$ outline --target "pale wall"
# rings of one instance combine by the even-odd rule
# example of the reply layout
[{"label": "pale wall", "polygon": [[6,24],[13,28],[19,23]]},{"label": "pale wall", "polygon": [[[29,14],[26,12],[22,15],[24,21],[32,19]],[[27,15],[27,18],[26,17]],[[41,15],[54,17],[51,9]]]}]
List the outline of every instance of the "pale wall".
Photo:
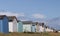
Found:
[{"label": "pale wall", "polygon": [[29,24],[24,24],[23,27],[23,32],[26,31],[27,32],[31,32],[31,25]]}]

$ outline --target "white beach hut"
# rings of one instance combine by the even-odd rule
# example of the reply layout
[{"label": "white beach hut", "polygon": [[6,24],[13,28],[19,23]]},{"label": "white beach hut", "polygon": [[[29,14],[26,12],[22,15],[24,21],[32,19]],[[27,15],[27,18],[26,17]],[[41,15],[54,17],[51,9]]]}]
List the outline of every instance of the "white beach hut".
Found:
[{"label": "white beach hut", "polygon": [[23,25],[23,32],[31,32],[32,21],[22,21]]},{"label": "white beach hut", "polygon": [[17,32],[17,18],[14,16],[8,16],[9,22],[9,32]]}]

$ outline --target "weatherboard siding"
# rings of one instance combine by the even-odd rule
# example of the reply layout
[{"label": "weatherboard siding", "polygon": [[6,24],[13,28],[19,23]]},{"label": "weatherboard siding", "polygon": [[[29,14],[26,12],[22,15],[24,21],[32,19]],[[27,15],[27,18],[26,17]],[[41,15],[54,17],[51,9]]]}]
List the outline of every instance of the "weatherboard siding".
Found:
[{"label": "weatherboard siding", "polygon": [[17,32],[17,21],[18,20],[14,19],[13,24],[13,32]]},{"label": "weatherboard siding", "polygon": [[44,27],[40,26],[39,27],[39,32],[44,32]]},{"label": "weatherboard siding", "polygon": [[13,21],[9,22],[9,32],[17,32],[17,20],[15,18]]},{"label": "weatherboard siding", "polygon": [[37,26],[33,25],[31,27],[31,32],[36,32],[36,27]]},{"label": "weatherboard siding", "polygon": [[3,22],[3,32],[8,33],[9,31],[8,20],[8,18],[6,17],[4,17]]},{"label": "weatherboard siding", "polygon": [[40,29],[38,24],[37,26],[36,24],[36,32],[39,32],[39,28]]},{"label": "weatherboard siding", "polygon": [[23,32],[23,23],[22,22],[18,22],[17,25],[17,31],[19,32]]},{"label": "weatherboard siding", "polygon": [[9,32],[13,32],[13,22],[9,22]]},{"label": "weatherboard siding", "polygon": [[0,20],[0,32],[2,32],[3,31],[2,26],[2,20]]},{"label": "weatherboard siding", "polygon": [[31,24],[23,24],[23,32],[31,32]]},{"label": "weatherboard siding", "polygon": [[48,28],[44,30],[47,32],[53,32],[53,30]]},{"label": "weatherboard siding", "polygon": [[0,19],[0,32],[3,33],[8,33],[9,29],[8,28],[8,20],[6,16],[4,17],[2,18],[4,19]]}]

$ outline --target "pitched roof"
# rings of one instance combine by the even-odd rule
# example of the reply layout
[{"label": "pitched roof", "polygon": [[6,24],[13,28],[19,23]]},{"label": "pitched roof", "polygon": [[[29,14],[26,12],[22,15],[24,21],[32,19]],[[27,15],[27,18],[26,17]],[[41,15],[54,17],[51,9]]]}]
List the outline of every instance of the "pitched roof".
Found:
[{"label": "pitched roof", "polygon": [[33,22],[33,24],[37,25],[37,24],[41,25],[41,23],[37,22]]},{"label": "pitched roof", "polygon": [[5,15],[0,15],[0,19],[2,19],[7,16]]},{"label": "pitched roof", "polygon": [[17,20],[17,22],[21,22],[21,20]]},{"label": "pitched roof", "polygon": [[22,21],[23,24],[32,24],[32,21]]},{"label": "pitched roof", "polygon": [[13,21],[15,18],[16,20],[18,19],[14,16],[8,16],[8,20],[11,21]]}]

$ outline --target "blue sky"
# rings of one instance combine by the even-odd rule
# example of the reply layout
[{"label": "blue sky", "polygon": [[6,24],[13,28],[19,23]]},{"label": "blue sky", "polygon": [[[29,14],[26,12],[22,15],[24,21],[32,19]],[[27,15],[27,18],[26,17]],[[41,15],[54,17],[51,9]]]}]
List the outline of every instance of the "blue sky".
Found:
[{"label": "blue sky", "polygon": [[[37,21],[40,21],[40,20],[47,20],[47,19],[52,19],[52,18],[60,17],[60,0],[0,0],[0,11],[3,11],[4,10],[4,11],[8,11],[8,13],[7,12],[4,12],[3,13],[1,12],[0,14],[3,14],[4,13],[5,14],[7,13],[9,15],[8,13],[10,13],[11,14],[12,13],[13,15],[16,15],[19,16],[20,19],[22,19],[22,20],[37,20]],[[20,14],[20,16],[19,15]],[[21,18],[20,17],[21,17]]]}]

